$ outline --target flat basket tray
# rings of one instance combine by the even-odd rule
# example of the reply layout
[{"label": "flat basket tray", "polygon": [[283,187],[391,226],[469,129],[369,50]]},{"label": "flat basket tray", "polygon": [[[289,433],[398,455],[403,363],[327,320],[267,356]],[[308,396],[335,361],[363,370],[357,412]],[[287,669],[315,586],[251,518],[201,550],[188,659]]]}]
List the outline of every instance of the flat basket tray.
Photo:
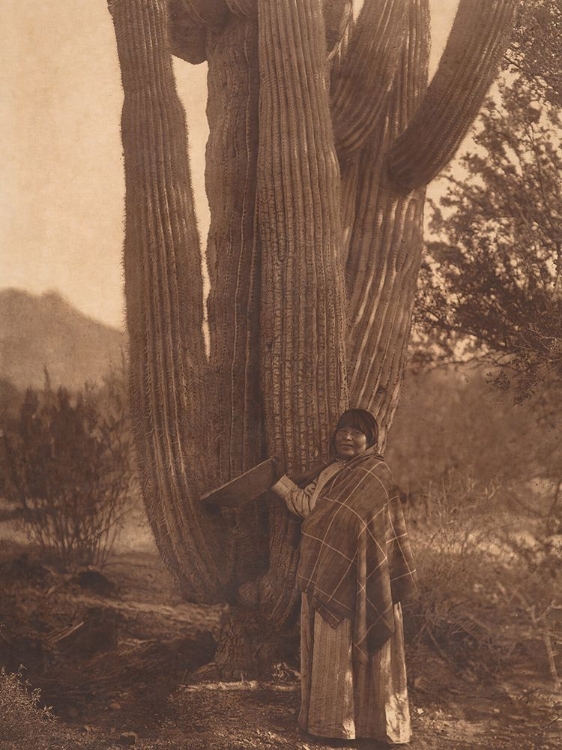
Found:
[{"label": "flat basket tray", "polygon": [[200,500],[207,504],[218,505],[222,507],[236,508],[266,492],[276,483],[276,476],[271,458],[254,467],[238,477],[228,482],[216,489],[202,495]]}]

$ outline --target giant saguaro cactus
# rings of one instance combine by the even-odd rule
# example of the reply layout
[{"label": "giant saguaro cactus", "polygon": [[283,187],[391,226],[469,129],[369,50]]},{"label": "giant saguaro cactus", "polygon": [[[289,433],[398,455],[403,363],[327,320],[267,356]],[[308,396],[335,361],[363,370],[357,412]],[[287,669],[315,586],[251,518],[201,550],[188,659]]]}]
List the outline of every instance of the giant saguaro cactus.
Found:
[{"label": "giant saguaro cactus", "polygon": [[[299,528],[277,500],[252,502],[241,511],[217,516],[200,508],[199,493],[251,467],[267,454],[283,451],[290,471],[298,472],[323,459],[337,413],[348,404],[370,408],[378,415],[385,436],[398,400],[422,245],[422,222],[425,186],[451,158],[476,115],[507,43],[519,0],[462,0],[437,74],[428,89],[429,21],[428,0],[366,0],[356,23],[352,21],[350,0],[111,0],[124,88],[123,131],[126,178],[125,270],[133,416],[147,511],[161,554],[189,600],[230,602],[277,628],[289,619],[296,600],[293,584]],[[204,347],[201,257],[190,184],[185,118],[175,90],[171,52],[194,64],[209,61],[207,179],[211,223],[207,246],[210,293],[208,301],[210,352]]]}]

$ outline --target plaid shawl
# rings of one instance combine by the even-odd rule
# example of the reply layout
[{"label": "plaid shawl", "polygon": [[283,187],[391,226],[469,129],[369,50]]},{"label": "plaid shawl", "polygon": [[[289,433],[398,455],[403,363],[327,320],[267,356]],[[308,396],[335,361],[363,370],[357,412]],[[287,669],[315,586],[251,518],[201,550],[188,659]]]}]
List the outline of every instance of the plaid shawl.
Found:
[{"label": "plaid shawl", "polygon": [[371,448],[352,460],[327,486],[313,511],[303,522],[298,579],[300,589],[307,594],[310,603],[333,628],[346,618],[354,624],[354,645],[363,663],[388,640],[394,631],[393,605],[404,600],[415,588],[415,571],[398,491],[387,464]]}]

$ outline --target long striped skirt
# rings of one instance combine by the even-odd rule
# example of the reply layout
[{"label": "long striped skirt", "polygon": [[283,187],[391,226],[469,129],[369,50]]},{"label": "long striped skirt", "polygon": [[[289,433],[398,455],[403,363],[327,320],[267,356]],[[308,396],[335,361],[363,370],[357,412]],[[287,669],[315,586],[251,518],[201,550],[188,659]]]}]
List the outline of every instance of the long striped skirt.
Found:
[{"label": "long striped skirt", "polygon": [[411,729],[406,676],[402,613],[400,603],[394,606],[395,634],[365,665],[354,659],[351,622],[345,619],[335,630],[308,605],[307,597],[303,595],[301,615],[301,708],[298,725],[305,731],[316,736],[345,739],[370,738],[389,743],[408,743],[411,737]]}]

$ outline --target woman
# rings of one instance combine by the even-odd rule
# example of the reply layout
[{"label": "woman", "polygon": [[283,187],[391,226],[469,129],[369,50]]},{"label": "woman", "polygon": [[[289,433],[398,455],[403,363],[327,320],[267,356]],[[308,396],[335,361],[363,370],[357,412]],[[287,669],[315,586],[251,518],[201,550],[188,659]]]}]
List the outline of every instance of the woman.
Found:
[{"label": "woman", "polygon": [[350,409],[340,417],[332,441],[335,458],[302,489],[284,474],[272,488],[286,503],[290,511],[304,519],[297,581],[302,592],[301,631],[301,681],[302,697],[299,724],[302,729],[315,736],[346,739],[370,738],[391,743],[408,743],[411,735],[406,676],[401,601],[413,590],[415,574],[398,492],[387,465],[377,452],[378,426],[373,414],[361,409]]}]

